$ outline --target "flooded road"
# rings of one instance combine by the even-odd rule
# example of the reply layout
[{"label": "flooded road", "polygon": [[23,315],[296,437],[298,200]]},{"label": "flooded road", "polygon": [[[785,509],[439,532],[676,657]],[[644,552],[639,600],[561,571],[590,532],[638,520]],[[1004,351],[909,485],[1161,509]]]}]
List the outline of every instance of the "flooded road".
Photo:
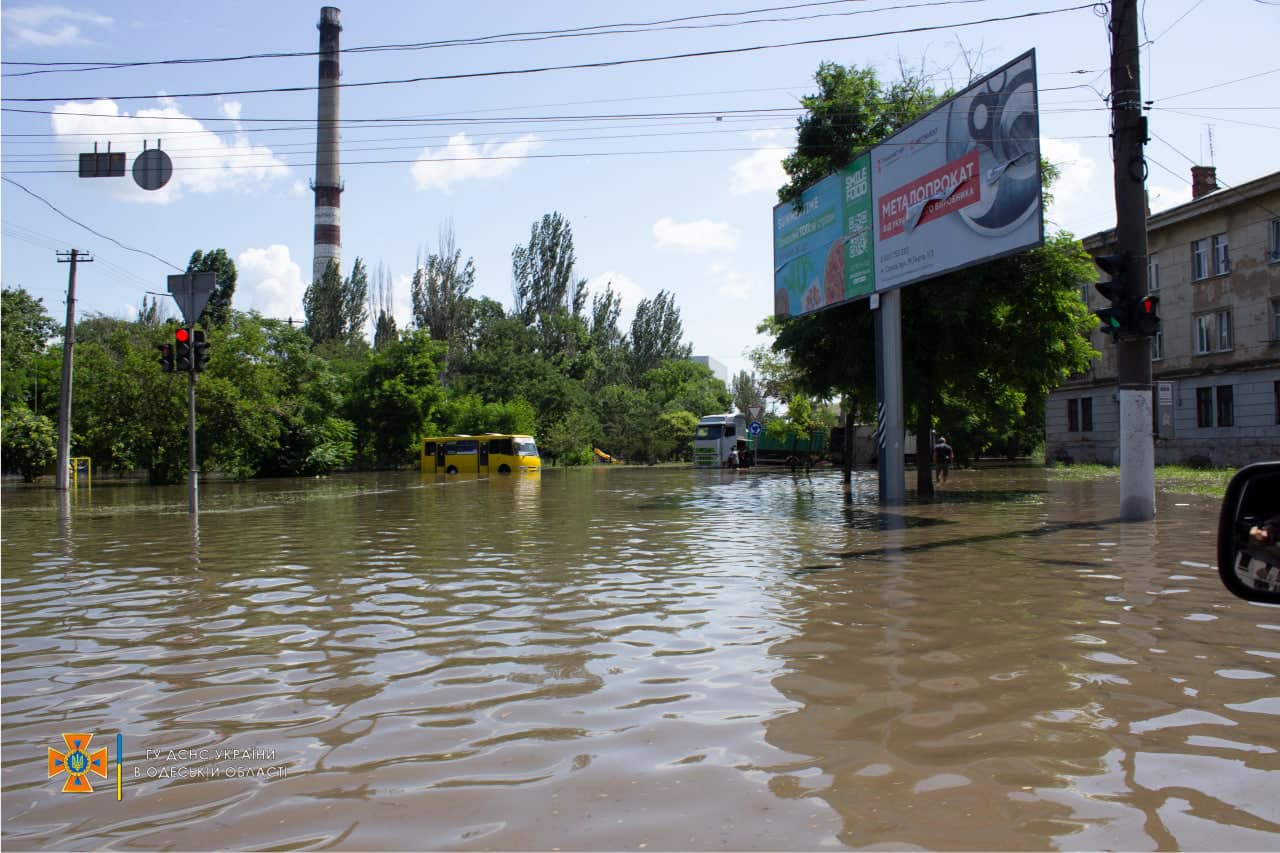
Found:
[{"label": "flooded road", "polygon": [[[1155,523],[1119,524],[1117,484],[1053,481],[1038,469],[959,471],[938,501],[880,514],[873,473],[860,473],[847,502],[838,476],[603,468],[488,480],[424,480],[414,473],[203,486],[198,526],[187,514],[185,488],[99,487],[61,511],[54,491],[7,488],[3,496],[3,843],[6,849],[845,849],[1280,849],[1280,609],[1232,599],[1214,573],[1215,500],[1159,494]],[[62,793],[66,773],[50,778],[49,747],[65,751],[63,733],[93,734],[87,751],[109,748],[108,775],[87,774],[93,793]]]}]

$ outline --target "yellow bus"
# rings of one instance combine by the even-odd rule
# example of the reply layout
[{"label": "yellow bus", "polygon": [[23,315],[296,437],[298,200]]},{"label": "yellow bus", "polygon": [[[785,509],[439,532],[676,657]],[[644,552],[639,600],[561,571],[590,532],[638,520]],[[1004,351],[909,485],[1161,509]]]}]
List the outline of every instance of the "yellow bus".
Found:
[{"label": "yellow bus", "polygon": [[421,456],[422,474],[475,474],[510,473],[518,471],[540,471],[541,460],[533,438],[525,435],[486,434],[477,436],[461,435],[425,438],[422,443]]}]

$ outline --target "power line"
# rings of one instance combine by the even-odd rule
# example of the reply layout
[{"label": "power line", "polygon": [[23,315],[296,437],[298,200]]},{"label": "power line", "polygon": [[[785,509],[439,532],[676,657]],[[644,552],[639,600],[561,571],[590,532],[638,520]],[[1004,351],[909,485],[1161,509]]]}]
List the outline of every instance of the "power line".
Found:
[{"label": "power line", "polygon": [[[790,47],[837,43],[896,35],[902,35],[961,28],[1040,17],[1093,8],[1097,3],[1092,2],[1081,5],[949,24],[930,25],[871,33],[691,52],[595,62],[437,75],[363,82],[329,84],[336,88],[349,89],[522,75],[571,70],[589,70],[668,61],[731,55]],[[166,98],[197,98],[239,95],[311,92],[320,89],[318,85],[204,92],[166,93]],[[60,101],[108,100],[117,101],[154,100],[156,94],[140,95],[107,95],[22,98],[0,98],[0,100],[19,103],[44,103]]]},{"label": "power line", "polygon": [[[720,12],[643,22],[591,25],[583,27],[518,32],[413,43],[396,43],[340,49],[340,53],[351,54],[397,51],[413,51],[444,47],[473,46],[591,36],[645,33],[684,29],[726,28],[761,23],[782,23],[938,6],[974,4],[991,0],[928,0],[911,4],[783,18],[767,18],[685,26],[683,22],[806,8],[869,2],[869,0],[826,0],[822,1],[731,12]],[[115,61],[107,60],[48,62],[0,62],[0,65],[32,66],[43,70],[8,73],[0,76],[16,77],[40,74],[106,70],[155,66],[233,62],[264,59],[318,57],[318,51],[294,51],[290,52],[272,52],[221,57],[185,58],[145,61]]]},{"label": "power line", "polygon": [[10,183],[43,203],[64,218],[95,235],[111,242],[123,249],[148,256],[181,272],[185,272],[184,269],[148,251],[134,248],[124,244],[114,238],[104,234],[68,215],[46,199],[19,183],[6,176],[0,176],[0,180]]}]

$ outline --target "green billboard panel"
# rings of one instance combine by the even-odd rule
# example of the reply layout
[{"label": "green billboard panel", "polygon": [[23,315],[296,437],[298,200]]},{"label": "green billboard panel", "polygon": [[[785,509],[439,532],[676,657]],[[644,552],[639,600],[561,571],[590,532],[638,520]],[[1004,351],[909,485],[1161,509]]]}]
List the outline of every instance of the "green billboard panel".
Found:
[{"label": "green billboard panel", "polygon": [[788,202],[774,207],[775,316],[797,316],[872,294],[875,289],[873,198],[869,156],[864,155],[844,169],[825,178],[804,191],[798,203]]}]

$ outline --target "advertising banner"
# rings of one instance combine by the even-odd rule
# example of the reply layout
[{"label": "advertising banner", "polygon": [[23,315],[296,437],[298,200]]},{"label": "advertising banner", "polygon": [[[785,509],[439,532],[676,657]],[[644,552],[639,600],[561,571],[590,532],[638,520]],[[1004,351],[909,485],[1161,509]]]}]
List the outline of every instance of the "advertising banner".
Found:
[{"label": "advertising banner", "polygon": [[871,151],[873,192],[875,196],[875,287],[885,291],[1038,245],[1043,241],[1035,53],[1030,51],[985,77]]},{"label": "advertising banner", "polygon": [[800,315],[867,295],[874,291],[874,214],[869,155],[863,155],[842,171],[831,175],[804,191],[798,205],[792,201],[774,207],[775,315],[780,317]]}]

